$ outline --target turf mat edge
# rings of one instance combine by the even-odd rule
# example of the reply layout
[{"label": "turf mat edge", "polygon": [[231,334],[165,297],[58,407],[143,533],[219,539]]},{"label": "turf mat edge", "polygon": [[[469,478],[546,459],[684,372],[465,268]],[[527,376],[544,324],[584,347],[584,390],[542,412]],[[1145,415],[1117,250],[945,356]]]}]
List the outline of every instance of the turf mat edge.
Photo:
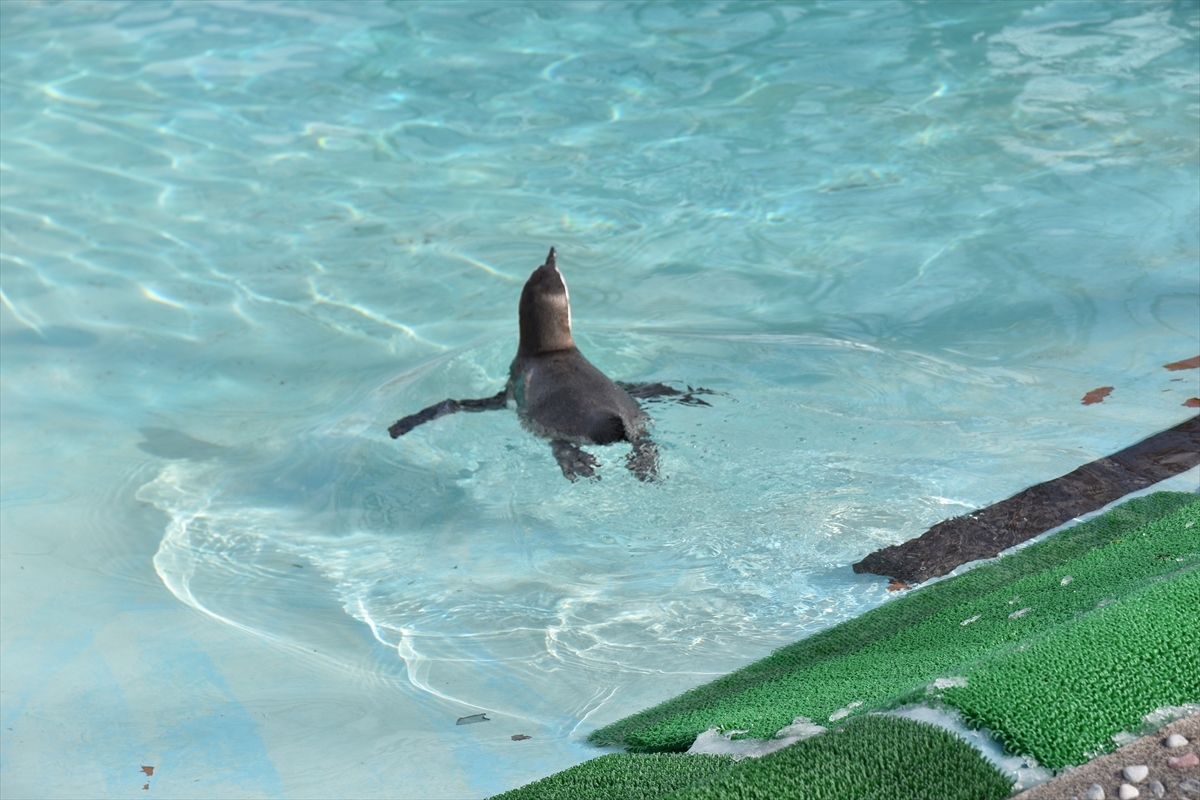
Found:
[{"label": "turf mat edge", "polygon": [[1012,782],[967,742],[933,725],[893,716],[871,715],[855,718],[840,727],[759,758],[735,762],[724,756],[669,754],[609,754],[494,797],[490,800],[717,800],[732,798],[783,800],[891,800],[900,796],[910,800],[1001,800],[1009,795]]},{"label": "turf mat edge", "polygon": [[918,721],[886,715],[868,715],[855,718],[840,727],[759,758],[741,760],[724,772],[667,796],[672,800],[888,800],[1000,800],[1009,796],[1013,782],[967,742],[940,728]]}]

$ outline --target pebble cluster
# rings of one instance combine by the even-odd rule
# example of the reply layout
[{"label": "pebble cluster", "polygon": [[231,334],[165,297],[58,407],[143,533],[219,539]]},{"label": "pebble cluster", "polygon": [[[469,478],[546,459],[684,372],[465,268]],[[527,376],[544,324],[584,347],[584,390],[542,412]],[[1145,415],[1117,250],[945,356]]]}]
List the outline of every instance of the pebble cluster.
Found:
[{"label": "pebble cluster", "polygon": [[[1142,796],[1142,790],[1137,786],[1146,782],[1150,772],[1149,767],[1145,765],[1127,765],[1122,770],[1123,781],[1118,790],[1118,800],[1133,800]],[[1200,757],[1194,752],[1189,752],[1183,755],[1166,759],[1169,768],[1181,769],[1200,765]],[[1086,789],[1082,798],[1072,798],[1072,800],[1106,800],[1106,793],[1104,787],[1097,783],[1093,783]],[[1149,797],[1164,798],[1169,788],[1160,780],[1156,779],[1144,784]],[[1200,798],[1200,781],[1190,778],[1178,782],[1177,789],[1187,795],[1196,795]],[[1188,738],[1176,733],[1167,737],[1164,743],[1168,748],[1174,749],[1181,748],[1189,744]],[[1160,776],[1169,780],[1169,776]]]}]

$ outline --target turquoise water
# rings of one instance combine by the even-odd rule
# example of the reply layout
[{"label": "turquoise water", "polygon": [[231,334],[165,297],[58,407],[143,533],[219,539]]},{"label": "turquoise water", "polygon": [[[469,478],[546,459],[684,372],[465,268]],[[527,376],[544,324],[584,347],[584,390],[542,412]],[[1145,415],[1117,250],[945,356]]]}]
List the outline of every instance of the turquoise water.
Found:
[{"label": "turquoise water", "polygon": [[[852,561],[1192,416],[1197,374],[1161,366],[1197,355],[1200,320],[1200,8],[1198,3],[302,3],[0,3],[3,409],[3,782],[10,796],[214,796],[484,797],[592,757],[586,733],[886,600],[886,580],[851,573]],[[665,482],[644,486],[623,468],[622,447],[597,448],[602,481],[564,482],[545,443],[523,432],[512,412],[446,417],[392,442],[386,425],[443,397],[486,397],[501,388],[514,350],[519,287],[553,244],[570,287],[576,336],[587,357],[618,380],[675,380],[718,390],[710,408],[652,405]],[[1084,393],[1113,386],[1103,404],[1081,406]],[[483,712],[490,722],[457,727],[456,718]]]}]

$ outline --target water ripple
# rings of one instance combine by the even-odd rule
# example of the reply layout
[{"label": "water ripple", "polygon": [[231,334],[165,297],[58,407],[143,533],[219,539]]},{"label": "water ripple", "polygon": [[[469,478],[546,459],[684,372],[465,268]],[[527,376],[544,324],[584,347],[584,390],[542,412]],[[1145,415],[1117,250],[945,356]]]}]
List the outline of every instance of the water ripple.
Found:
[{"label": "water ripple", "polygon": [[[375,689],[397,683],[444,712],[501,708],[566,735],[648,704],[882,600],[881,583],[850,574],[847,564],[947,516],[1002,497],[1178,420],[1189,383],[1162,376],[1162,364],[1194,356],[1196,315],[1199,18],[1189,4],[665,3],[143,3],[1,3],[0,298],[5,417],[40,430],[46,419],[109,418],[144,462],[116,465],[89,524],[119,539],[117,505],[134,487],[170,520],[155,562],[162,580],[181,600]],[[395,443],[382,432],[395,417],[448,396],[489,395],[502,385],[515,344],[519,287],[553,244],[571,287],[579,344],[604,370],[625,379],[680,380],[729,392],[709,409],[655,408],[667,482],[646,488],[624,473],[620,448],[599,448],[604,481],[571,486],[511,413],[447,418]],[[1078,398],[1098,385],[1115,387],[1104,403],[1082,409]],[[104,574],[123,569],[130,552],[117,546]]]}]

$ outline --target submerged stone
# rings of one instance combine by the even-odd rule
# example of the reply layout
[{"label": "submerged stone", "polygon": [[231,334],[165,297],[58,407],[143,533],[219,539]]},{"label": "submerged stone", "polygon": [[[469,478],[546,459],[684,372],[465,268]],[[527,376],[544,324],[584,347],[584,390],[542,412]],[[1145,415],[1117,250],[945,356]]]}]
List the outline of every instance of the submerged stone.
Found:
[{"label": "submerged stone", "polygon": [[457,718],[456,725],[466,725],[489,721],[491,720],[486,717],[486,712],[483,713]]}]

